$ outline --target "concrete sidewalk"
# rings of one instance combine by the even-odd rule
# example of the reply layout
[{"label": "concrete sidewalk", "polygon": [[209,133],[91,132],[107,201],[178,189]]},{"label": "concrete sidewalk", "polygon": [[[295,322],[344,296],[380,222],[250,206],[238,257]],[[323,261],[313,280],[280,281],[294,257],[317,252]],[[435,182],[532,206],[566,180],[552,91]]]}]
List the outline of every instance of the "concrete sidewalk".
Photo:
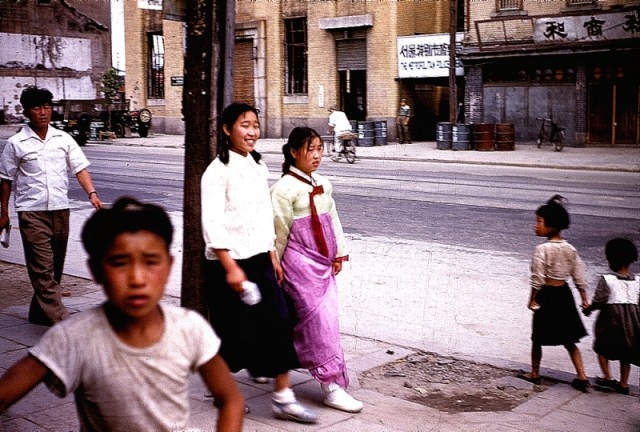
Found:
[{"label": "concrete sidewalk", "polygon": [[[583,394],[569,387],[570,374],[562,374],[552,377],[560,381],[542,392],[535,392],[532,385],[516,378],[509,380],[509,385],[524,389],[531,389],[531,398],[508,412],[471,412],[451,414],[360,387],[357,377],[359,373],[406,356],[416,350],[381,341],[345,334],[342,339],[351,380],[351,393],[366,404],[364,410],[357,414],[342,413],[322,406],[322,396],[319,387],[306,371],[299,370],[292,373],[292,383],[298,398],[316,410],[321,417],[317,425],[305,425],[273,419],[270,409],[270,385],[255,384],[245,372],[237,373],[237,379],[251,412],[245,416],[244,430],[260,432],[291,431],[359,432],[364,431],[396,432],[436,431],[440,432],[469,431],[560,431],[565,432],[606,431],[631,432],[640,430],[639,404],[636,397],[596,392]],[[79,429],[72,395],[60,400],[47,390],[44,385],[40,385],[0,417],[0,430],[7,432],[38,431],[64,432]],[[15,297],[12,301],[2,296],[0,313],[0,373],[25,354],[28,348],[37,342],[47,328],[30,324],[26,320],[28,302]],[[189,427],[213,431],[217,414],[198,376],[193,376],[190,382],[190,398],[191,414]],[[87,310],[105,299],[97,286],[88,280],[65,276],[66,286],[73,290],[73,296],[63,299],[73,311]],[[24,292],[28,283],[23,266],[0,263],[0,277],[4,292],[12,291],[8,285],[21,284]],[[177,304],[177,298],[167,298],[167,302]]]},{"label": "concrete sidewalk", "polygon": [[[245,418],[245,431],[330,431],[334,432],[417,431],[640,431],[637,368],[633,368],[631,397],[597,392],[579,393],[568,385],[572,377],[571,366],[564,350],[545,350],[543,374],[559,382],[543,392],[532,394],[528,401],[510,411],[450,414],[362,388],[358,385],[357,374],[422,349],[463,359],[471,359],[510,369],[528,368],[530,317],[523,311],[522,300],[496,292],[493,299],[478,306],[483,288],[495,286],[495,278],[514,277],[499,272],[491,275],[476,270],[499,260],[504,267],[515,269],[519,279],[513,282],[526,287],[527,262],[507,254],[487,256],[483,251],[392,239],[349,237],[352,255],[359,258],[349,264],[339,279],[343,341],[354,396],[366,402],[362,414],[348,414],[322,407],[320,390],[306,371],[294,372],[293,380],[298,397],[319,411],[321,421],[316,425],[302,425],[273,419],[270,410],[270,386],[256,384],[243,373],[237,375],[251,411]],[[391,159],[464,164],[492,164],[570,169],[640,172],[640,150],[636,148],[566,148],[558,154],[550,148],[516,144],[515,151],[493,152],[437,150],[434,141],[411,144],[356,148],[360,159]],[[25,354],[47,328],[29,324],[26,319],[31,290],[26,278],[18,232],[14,226],[11,248],[0,251],[0,372]],[[57,431],[78,430],[73,398],[57,399],[42,385],[0,417],[0,431]],[[98,287],[88,280],[77,231],[71,234],[66,273],[64,284],[73,294],[63,300],[72,310],[81,311],[100,303],[104,298]],[[191,383],[191,427],[213,430],[216,414],[197,376]],[[184,136],[153,135],[147,138],[132,137],[106,141],[89,141],[88,146],[108,145],[184,147]],[[591,379],[598,373],[588,337],[580,345]],[[283,139],[262,139],[256,148],[263,153],[279,153]],[[78,231],[91,210],[85,206],[72,212],[72,227]],[[182,228],[181,215],[172,215],[178,233]],[[165,301],[178,304],[179,294],[172,292]],[[425,264],[415,269],[406,256]],[[458,265],[453,270],[447,264],[453,257]],[[515,379],[513,385],[532,386],[523,381]],[[182,250],[180,244],[173,247],[174,255]],[[592,321],[584,320],[590,331]],[[0,127],[0,141],[5,138]],[[397,292],[382,295],[392,289]]]},{"label": "concrete sidewalk", "polygon": [[[529,167],[589,170],[599,171],[603,170],[627,172],[640,172],[640,147],[635,146],[609,147],[588,147],[582,148],[566,147],[560,152],[555,152],[549,145],[539,148],[533,143],[516,143],[514,151],[475,151],[437,150],[435,141],[424,141],[411,144],[400,144],[391,142],[384,146],[356,147],[356,155],[362,159],[399,160],[489,165],[525,166]],[[150,146],[172,148],[184,148],[184,136],[155,134],[145,138],[134,136],[111,140],[97,141],[89,141],[88,145],[102,145]],[[287,139],[259,139],[256,149],[262,153],[281,153],[281,148]]]}]

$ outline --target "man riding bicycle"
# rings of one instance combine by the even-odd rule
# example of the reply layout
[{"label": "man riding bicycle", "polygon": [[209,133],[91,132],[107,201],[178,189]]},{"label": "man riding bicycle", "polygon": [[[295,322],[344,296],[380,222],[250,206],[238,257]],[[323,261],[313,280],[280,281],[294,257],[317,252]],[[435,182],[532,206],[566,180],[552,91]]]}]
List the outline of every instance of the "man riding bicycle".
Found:
[{"label": "man riding bicycle", "polygon": [[333,151],[337,153],[341,151],[342,141],[344,136],[352,133],[351,125],[345,113],[341,111],[335,106],[331,106],[329,109],[330,114],[328,124],[332,129],[334,133],[334,147]]}]

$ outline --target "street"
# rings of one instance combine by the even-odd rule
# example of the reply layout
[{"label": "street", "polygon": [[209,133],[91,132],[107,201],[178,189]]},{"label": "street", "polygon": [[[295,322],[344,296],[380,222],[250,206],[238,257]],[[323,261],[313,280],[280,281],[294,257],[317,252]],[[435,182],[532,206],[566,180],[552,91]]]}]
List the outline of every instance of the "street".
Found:
[{"label": "street", "polygon": [[[364,236],[385,236],[396,239],[408,239],[519,254],[528,257],[537,241],[532,230],[535,209],[557,192],[568,199],[573,226],[564,233],[580,251],[584,259],[593,265],[602,265],[604,243],[613,235],[637,238],[640,220],[637,210],[640,206],[640,182],[637,173],[576,171],[494,166],[480,166],[389,160],[366,160],[354,165],[336,163],[324,160],[319,172],[332,178],[341,220],[347,233]],[[183,150],[126,147],[90,146],[85,149],[92,163],[91,172],[101,191],[101,198],[109,203],[125,193],[161,204],[171,211],[181,211],[183,203]],[[270,169],[272,183],[280,176],[280,156],[266,153],[263,157]],[[71,197],[82,200],[83,192],[72,182]]]}]

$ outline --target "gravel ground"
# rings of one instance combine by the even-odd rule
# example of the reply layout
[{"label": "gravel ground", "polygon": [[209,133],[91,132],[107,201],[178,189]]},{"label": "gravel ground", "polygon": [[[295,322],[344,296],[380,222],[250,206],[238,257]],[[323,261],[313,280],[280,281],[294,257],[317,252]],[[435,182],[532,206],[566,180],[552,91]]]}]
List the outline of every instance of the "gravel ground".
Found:
[{"label": "gravel ground", "polygon": [[[25,266],[0,261],[0,310],[14,306],[27,305],[30,303],[33,291],[28,276],[27,270]],[[100,289],[96,284],[89,280],[66,275],[62,278],[63,293],[65,297],[70,297],[82,295]]]},{"label": "gravel ground", "polygon": [[517,371],[499,368],[489,365],[447,357],[425,352],[420,352],[404,358],[364,372],[358,377],[363,387],[388,395],[417,403],[449,413],[509,411],[525,401],[531,396],[548,388],[554,383],[545,381],[540,385],[533,385],[516,377]]}]

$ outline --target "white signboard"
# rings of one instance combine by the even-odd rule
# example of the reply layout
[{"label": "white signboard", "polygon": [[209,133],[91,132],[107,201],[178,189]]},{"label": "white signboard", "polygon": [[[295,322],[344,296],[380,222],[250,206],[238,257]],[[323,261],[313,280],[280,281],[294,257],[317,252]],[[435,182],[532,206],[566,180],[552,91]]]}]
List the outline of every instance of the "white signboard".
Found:
[{"label": "white signboard", "polygon": [[[397,42],[398,68],[398,78],[412,78],[445,77],[449,76],[450,48],[450,38],[449,34],[439,34],[435,35],[420,35],[414,36],[398,37]],[[464,76],[464,70],[457,54],[456,56],[456,76]],[[461,42],[464,34],[460,32],[456,34],[456,53],[460,53],[461,49]]]},{"label": "white signboard", "polygon": [[564,16],[541,18],[535,20],[533,38],[536,43],[556,43],[565,41],[580,42],[586,42],[622,39],[640,39],[640,14],[637,9],[625,12],[592,14],[577,16]]},{"label": "white signboard", "polygon": [[138,0],[138,8],[140,9],[157,10],[161,10],[163,9],[162,0]]}]

